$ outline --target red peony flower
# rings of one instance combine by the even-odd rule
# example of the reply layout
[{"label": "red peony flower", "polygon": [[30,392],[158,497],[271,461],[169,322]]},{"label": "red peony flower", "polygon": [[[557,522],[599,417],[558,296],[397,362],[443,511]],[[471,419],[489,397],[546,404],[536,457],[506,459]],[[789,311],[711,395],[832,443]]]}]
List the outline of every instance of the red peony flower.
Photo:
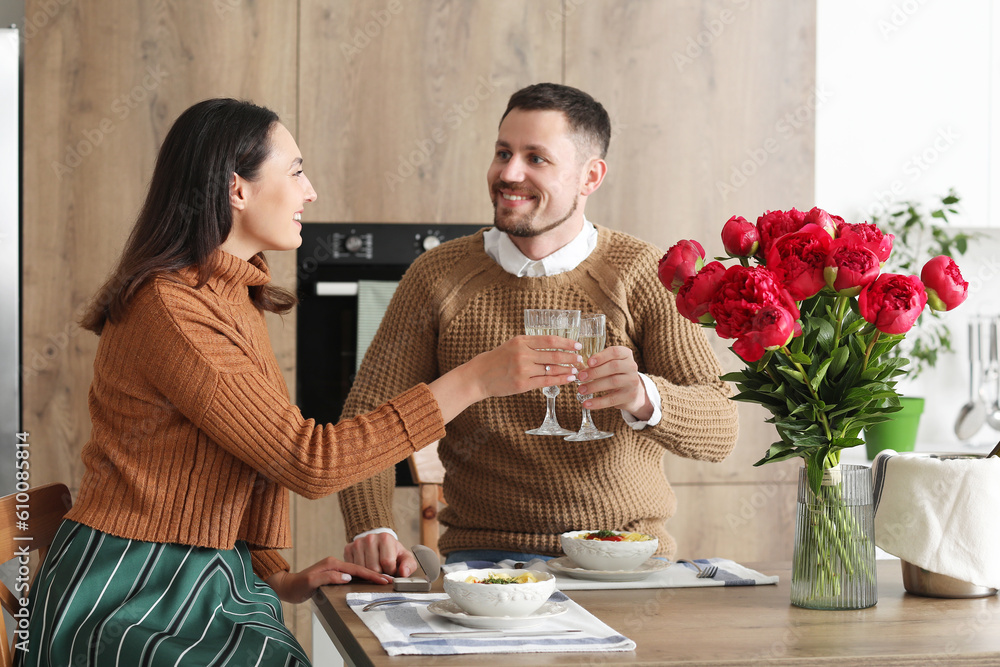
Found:
[{"label": "red peony flower", "polygon": [[799,313],[797,306],[774,272],[765,267],[744,267],[739,264],[727,268],[718,286],[714,297],[709,305],[709,313],[716,321],[716,333],[723,338],[739,338],[752,329],[754,316],[763,308],[769,306],[780,306],[789,312],[794,319],[798,319]]},{"label": "red peony flower", "polygon": [[874,252],[881,264],[885,263],[890,256],[893,244],[894,235],[885,235],[876,225],[869,223],[860,223],[856,224],[846,223],[840,223],[837,229],[837,238],[849,238],[854,239]]},{"label": "red peony flower", "polygon": [[661,283],[671,291],[676,294],[687,278],[696,274],[704,266],[705,251],[698,241],[690,240],[682,240],[672,246],[662,258],[659,263],[658,273]]},{"label": "red peony flower", "polygon": [[733,350],[743,359],[748,362],[756,362],[764,355],[765,351],[778,349],[786,345],[794,337],[802,334],[801,326],[788,310],[779,306],[764,306],[755,316],[750,329],[734,343]]},{"label": "red peony flower", "polygon": [[798,231],[805,225],[805,214],[793,208],[788,211],[770,211],[759,217],[757,223],[760,246],[758,252],[759,256],[765,256],[773,242],[786,234]]},{"label": "red peony flower", "polygon": [[759,247],[759,235],[756,227],[740,216],[732,216],[724,226],[722,232],[722,239],[725,250],[731,257],[750,257],[756,254]]},{"label": "red peony flower", "polygon": [[921,272],[921,279],[924,284],[927,294],[927,303],[934,311],[946,311],[955,308],[967,299],[968,283],[964,280],[959,268],[951,257],[944,255],[940,255],[929,260],[924,266]]},{"label": "red peony flower", "polygon": [[725,274],[726,267],[716,260],[705,265],[696,275],[687,278],[677,294],[676,299],[677,311],[684,317],[692,322],[709,324],[713,321],[709,311],[709,305],[714,297]]},{"label": "red peony flower", "polygon": [[766,265],[778,274],[794,300],[803,300],[816,294],[826,286],[824,271],[832,240],[829,234],[821,226],[809,224],[803,227],[797,232],[785,235],[775,240],[767,252]]},{"label": "red peony flower", "polygon": [[861,289],[858,304],[861,316],[885,334],[900,334],[908,332],[921,313],[927,301],[927,295],[922,282],[915,276],[895,274],[882,274],[873,282]]},{"label": "red peony flower", "polygon": [[825,210],[815,207],[805,214],[804,220],[805,224],[815,224],[821,227],[833,238],[836,237],[838,221],[843,222],[843,219],[838,216],[832,216]]},{"label": "red peony flower", "polygon": [[880,273],[880,264],[876,254],[853,238],[839,238],[833,241],[824,272],[827,285],[841,296],[852,297],[858,295],[862,287],[872,282]]}]

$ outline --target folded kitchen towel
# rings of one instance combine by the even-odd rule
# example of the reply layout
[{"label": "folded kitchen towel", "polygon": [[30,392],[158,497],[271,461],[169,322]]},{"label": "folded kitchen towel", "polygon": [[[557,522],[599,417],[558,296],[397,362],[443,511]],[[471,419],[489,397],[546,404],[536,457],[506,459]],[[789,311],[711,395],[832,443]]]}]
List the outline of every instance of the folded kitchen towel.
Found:
[{"label": "folded kitchen towel", "polygon": [[[716,565],[719,571],[711,578],[697,578],[698,569],[690,563],[675,562],[643,579],[635,581],[592,580],[573,577],[549,567],[543,559],[536,559],[523,564],[523,568],[556,574],[556,586],[558,590],[640,589],[663,588],[738,586],[777,584],[778,576],[766,575],[741,565],[731,560],[720,558],[703,559],[692,559],[703,569],[708,565]],[[495,563],[475,561],[465,563],[455,563],[443,566],[444,573],[465,569],[495,568],[514,568],[518,563],[509,559]]]},{"label": "folded kitchen towel", "polygon": [[398,281],[384,281],[358,280],[358,303],[356,353],[356,371],[360,367],[366,352],[380,325],[382,317],[385,312],[398,285]]},{"label": "folded kitchen towel", "polygon": [[[472,632],[476,629],[457,624],[430,611],[426,602],[449,599],[446,594],[348,593],[345,600],[379,640],[388,655],[444,655],[482,653],[584,652],[603,651],[633,651],[636,643],[617,632],[565,595],[557,591],[548,600],[566,606],[567,612],[539,620],[527,627],[519,628],[528,631],[544,631],[581,630],[570,634],[557,634],[534,636],[463,637],[459,635],[427,638],[412,638],[411,632]],[[404,604],[380,606],[368,611],[362,611],[363,607],[370,602],[387,598],[403,598],[413,601]]]},{"label": "folded kitchen towel", "polygon": [[1000,458],[939,458],[883,452],[873,461],[876,544],[885,551],[924,569],[978,585],[1000,588],[1000,535],[992,510],[1000,505]]}]

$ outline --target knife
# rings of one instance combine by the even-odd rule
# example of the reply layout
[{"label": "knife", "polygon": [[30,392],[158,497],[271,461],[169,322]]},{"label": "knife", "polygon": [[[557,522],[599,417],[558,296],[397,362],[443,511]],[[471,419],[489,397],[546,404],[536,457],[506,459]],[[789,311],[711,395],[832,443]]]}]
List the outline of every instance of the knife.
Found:
[{"label": "knife", "polygon": [[429,632],[420,632],[410,633],[410,638],[458,637],[500,637],[519,636],[523,637],[530,636],[544,636],[583,632],[578,629],[573,629],[546,631],[535,631],[501,630],[493,630],[455,631]]}]

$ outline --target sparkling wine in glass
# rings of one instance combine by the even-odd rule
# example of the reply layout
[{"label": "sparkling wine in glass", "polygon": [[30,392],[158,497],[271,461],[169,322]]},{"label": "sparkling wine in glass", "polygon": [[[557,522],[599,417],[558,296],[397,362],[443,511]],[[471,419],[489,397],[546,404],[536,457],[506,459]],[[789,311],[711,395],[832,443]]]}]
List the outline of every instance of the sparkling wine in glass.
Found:
[{"label": "sparkling wine in glass", "polygon": [[[525,330],[527,335],[553,335],[576,340],[579,334],[580,318],[580,310],[527,309],[524,314],[525,320]],[[542,391],[546,398],[546,413],[542,425],[537,428],[526,431],[529,435],[556,435],[561,436],[572,435],[574,432],[560,426],[556,418],[555,401],[561,389],[557,386],[544,387]]]},{"label": "sparkling wine in glass", "polygon": [[[581,316],[578,341],[584,346],[580,353],[583,359],[581,369],[587,369],[590,357],[605,349],[606,342],[606,325],[605,314],[585,314]],[[581,402],[582,414],[582,423],[579,431],[565,438],[568,441],[585,441],[601,439],[612,437],[615,433],[602,431],[596,427],[591,416],[590,410],[582,406],[583,402],[592,397],[592,394],[584,396],[577,391],[577,398]]]}]

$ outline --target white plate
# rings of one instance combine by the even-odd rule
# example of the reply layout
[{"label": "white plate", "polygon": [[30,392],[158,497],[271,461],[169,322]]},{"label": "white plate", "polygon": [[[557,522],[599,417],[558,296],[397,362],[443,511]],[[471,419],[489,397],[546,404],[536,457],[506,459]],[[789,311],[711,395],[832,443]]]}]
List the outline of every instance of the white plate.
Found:
[{"label": "white plate", "polygon": [[432,613],[458,624],[473,628],[488,629],[504,629],[529,627],[543,620],[566,613],[569,608],[565,605],[554,602],[546,602],[537,611],[526,617],[498,617],[478,616],[469,614],[463,610],[455,603],[451,599],[434,601],[427,607]]},{"label": "white plate", "polygon": [[639,581],[657,572],[667,569],[672,563],[669,561],[651,558],[634,570],[620,570],[616,571],[592,570],[579,567],[569,556],[551,559],[545,563],[549,569],[558,574],[562,574],[576,578],[596,581],[613,582]]}]

